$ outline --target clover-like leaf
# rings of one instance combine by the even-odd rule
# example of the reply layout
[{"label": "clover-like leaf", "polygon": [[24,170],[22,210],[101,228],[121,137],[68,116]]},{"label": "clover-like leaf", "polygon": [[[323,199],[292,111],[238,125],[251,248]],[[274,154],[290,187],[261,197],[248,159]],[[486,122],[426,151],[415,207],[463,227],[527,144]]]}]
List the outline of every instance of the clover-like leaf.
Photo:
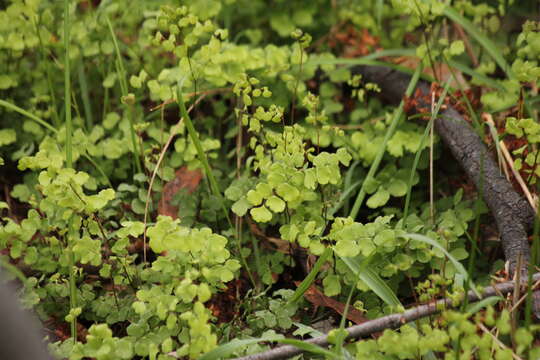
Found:
[{"label": "clover-like leaf", "polygon": [[247,199],[251,205],[257,206],[261,204],[263,200],[263,197],[261,193],[255,190],[249,190],[246,196]]},{"label": "clover-like leaf", "polygon": [[271,220],[272,218],[272,214],[263,204],[262,206],[253,208],[249,211],[254,220],[258,222],[267,222]]},{"label": "clover-like leaf", "polygon": [[232,205],[231,210],[238,216],[244,216],[247,212],[251,206],[251,204],[247,199],[246,197],[242,197]]},{"label": "clover-like leaf", "polygon": [[381,207],[387,203],[390,197],[390,193],[384,188],[380,187],[367,201],[366,203],[368,207],[373,208]]},{"label": "clover-like leaf", "polygon": [[316,188],[317,184],[317,176],[316,169],[314,168],[310,168],[305,171],[304,182],[304,186],[309,189],[313,190]]},{"label": "clover-like leaf", "polygon": [[271,210],[276,213],[282,212],[285,208],[285,202],[281,199],[278,197],[274,195],[272,195],[266,202],[267,207]]},{"label": "clover-like leaf", "polygon": [[338,276],[334,274],[330,274],[323,279],[324,293],[327,296],[335,296],[340,294],[341,292],[341,285],[340,280]]},{"label": "clover-like leaf", "polygon": [[296,201],[300,194],[299,190],[295,187],[286,183],[282,183],[277,186],[276,191],[279,196],[283,199],[288,202],[291,202]]},{"label": "clover-like leaf", "polygon": [[3,146],[8,145],[15,142],[16,140],[16,134],[15,130],[11,129],[4,129],[0,130],[0,146]]},{"label": "clover-like leaf", "polygon": [[348,166],[349,165],[352,158],[352,157],[349,153],[345,148],[339,148],[336,152],[336,154],[339,160],[344,166]]},{"label": "clover-like leaf", "polygon": [[334,248],[336,253],[340,256],[345,257],[353,257],[357,256],[360,252],[360,249],[356,241],[352,240],[341,240],[336,243],[336,244]]},{"label": "clover-like leaf", "polygon": [[371,194],[375,192],[379,187],[381,183],[376,178],[372,177],[369,178],[364,181],[364,187],[367,194]]},{"label": "clover-like leaf", "polygon": [[407,192],[407,184],[402,180],[398,179],[394,179],[388,184],[387,189],[391,196],[398,197],[404,196]]}]

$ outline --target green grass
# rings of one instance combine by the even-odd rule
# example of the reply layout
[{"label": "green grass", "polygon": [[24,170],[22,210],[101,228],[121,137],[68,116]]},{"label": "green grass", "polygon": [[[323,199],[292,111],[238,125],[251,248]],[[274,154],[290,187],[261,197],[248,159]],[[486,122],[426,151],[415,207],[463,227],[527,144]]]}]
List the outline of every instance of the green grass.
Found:
[{"label": "green grass", "polygon": [[414,176],[416,172],[424,144],[431,129],[434,125],[434,122],[437,117],[443,102],[449,89],[450,79],[447,82],[432,114],[420,141],[419,148],[415,155],[414,161],[411,170],[407,187],[407,191],[405,199],[405,203],[403,213],[403,219],[406,221],[409,212],[411,195],[412,193],[412,187]]},{"label": "green grass", "polygon": [[[72,136],[73,128],[71,112],[71,80],[70,57],[70,0],[64,0],[64,48],[65,52],[64,63],[64,105],[66,136],[65,144],[66,160],[66,168],[73,168],[72,143]],[[72,249],[74,239],[73,218],[72,216],[69,221],[67,240],[69,256],[69,283],[70,313],[77,308],[76,277],[75,272],[75,256]],[[77,340],[77,315],[72,315],[70,323],[71,335],[75,343]]]},{"label": "green grass", "polygon": [[[365,188],[368,183],[372,181],[385,153],[388,142],[393,135],[398,124],[403,114],[404,104],[403,99],[394,113],[393,117],[384,137],[382,144],[378,150],[377,154],[359,191],[349,215],[351,218],[355,219],[362,205],[366,195],[366,191]],[[415,88],[420,76],[422,69],[420,65],[416,70],[408,85],[405,95],[407,97],[411,96]]]},{"label": "green grass", "polygon": [[[112,24],[108,16],[105,15],[107,24],[113,41],[116,56],[116,60],[115,64],[118,77],[120,84],[123,102],[126,102],[129,95],[129,91],[127,79],[127,75],[118,42],[117,37]],[[139,149],[135,127],[135,122],[133,112],[133,104],[126,103],[127,116],[130,122],[130,134],[133,150],[133,161],[134,167],[137,173],[143,173],[141,162],[139,156]]]}]

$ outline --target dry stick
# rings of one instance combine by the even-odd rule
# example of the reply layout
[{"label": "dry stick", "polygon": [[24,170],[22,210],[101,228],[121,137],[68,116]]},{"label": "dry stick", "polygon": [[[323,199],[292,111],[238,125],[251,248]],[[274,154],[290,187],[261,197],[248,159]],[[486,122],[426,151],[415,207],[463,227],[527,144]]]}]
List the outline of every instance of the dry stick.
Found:
[{"label": "dry stick", "polygon": [[[503,140],[499,140],[499,146],[503,155],[504,159],[505,159],[521,189],[525,195],[529,203],[536,213],[537,211],[537,207],[532,195],[527,186],[525,182],[519,172],[515,169],[514,162],[510,153]],[[483,114],[483,118],[489,123],[494,126],[496,126],[492,118],[491,114]]]},{"label": "dry stick", "polygon": [[[498,140],[498,136],[494,136],[498,134],[496,134],[496,126],[490,113],[483,113],[481,117],[485,121],[489,124],[491,129],[493,129],[495,133],[494,133],[492,137],[494,142]],[[499,166],[504,172],[507,180],[510,181],[510,176],[508,172],[508,167],[507,163],[503,159],[501,154],[502,150],[497,152],[497,158],[499,165]],[[499,143],[499,151],[501,145],[502,140],[497,143]]]},{"label": "dry stick", "polygon": [[[177,124],[172,127],[173,130],[170,135],[159,156],[158,161],[154,170],[150,181],[146,200],[144,216],[144,221],[143,244],[143,261],[146,265],[146,227],[147,223],[148,211],[152,188],[157,173],[159,169],[166,152],[171,143],[173,138],[177,135],[176,129],[180,124],[183,118],[180,118]],[[188,113],[205,98],[208,94],[204,94],[199,97],[196,100],[189,108],[187,111]]]},{"label": "dry stick", "polygon": [[[519,269],[522,273],[521,279],[527,279],[527,265],[530,259],[530,250],[526,232],[531,229],[536,215],[529,203],[516,192],[509,181],[501,174],[497,164],[490,155],[484,143],[471,126],[456,109],[449,105],[440,112],[435,122],[435,129],[439,135],[468,176],[475,184],[477,188],[483,187],[482,195],[497,224],[505,257],[509,264],[511,278],[517,269],[517,258],[522,255],[522,265]],[[380,96],[390,103],[395,104],[401,100],[410,80],[409,75],[381,66],[357,66],[352,69],[355,74],[362,74],[364,81],[376,83],[381,90]],[[430,87],[428,83],[422,81],[418,83],[415,97],[416,107],[420,112],[428,112],[430,107]],[[534,292],[534,312],[538,318],[540,314],[540,292]]]},{"label": "dry stick", "polygon": [[[510,310],[510,312],[514,312],[527,298],[528,294],[526,292],[519,300],[515,302]],[[540,284],[540,281],[536,281],[532,286],[532,289],[533,291],[538,289]]]},{"label": "dry stick", "polygon": [[[488,329],[481,323],[479,323],[478,326],[481,330],[492,338],[493,342],[497,344],[500,348],[505,349],[509,348],[508,347],[498,339],[498,337],[492,334],[492,332]],[[524,360],[521,358],[512,351],[512,358],[515,360]]]},{"label": "dry stick", "polygon": [[474,68],[478,67],[478,60],[475,54],[471,45],[468,37],[465,33],[463,29],[459,24],[455,23],[454,22],[454,27],[458,33],[459,37],[463,40],[467,53],[471,60]]},{"label": "dry stick", "polygon": [[[431,126],[430,131],[430,138],[429,161],[429,192],[430,214],[430,224],[433,225],[435,224],[434,213],[434,150],[434,128],[435,127]],[[436,101],[434,91],[431,94],[431,112],[434,113],[435,111],[435,105]]]},{"label": "dry stick", "polygon": [[500,144],[501,151],[516,180],[520,186],[528,201],[535,211],[537,207],[532,195],[519,172],[515,168],[513,160],[504,142],[501,139]]},{"label": "dry stick", "polygon": [[[196,95],[205,95],[205,96],[217,93],[229,91],[232,91],[232,88],[213,88],[215,89],[210,89],[205,91],[193,92],[184,94],[187,100],[188,99]],[[151,113],[152,112],[159,109],[163,108],[168,105],[175,102],[176,100],[172,98],[167,100],[166,100],[160,104],[150,108]]]},{"label": "dry stick", "polygon": [[[510,313],[510,322],[512,331],[512,335],[514,335],[517,329],[518,324],[517,324],[519,312],[515,311]],[[515,286],[513,291],[512,298],[512,306],[517,308],[516,305],[520,297],[521,290],[520,286]],[[522,272],[516,271],[514,275],[514,283],[522,283],[521,276]],[[518,258],[517,265],[518,268],[521,268],[522,264],[522,257],[521,254]],[[512,347],[515,349],[517,345],[515,340],[515,336],[511,336]]]},{"label": "dry stick", "polygon": [[[358,339],[386,329],[393,329],[398,328],[405,324],[427,316],[436,314],[445,309],[456,307],[452,299],[445,298],[435,302],[410,308],[402,313],[398,313],[389,315],[344,329],[348,332],[346,339]],[[290,345],[277,347],[271,350],[256,354],[238,358],[236,360],[266,360],[283,359],[297,355],[303,352],[302,350]],[[508,281],[485,288],[480,297],[477,296],[474,291],[470,290],[467,294],[469,302],[475,302],[489,297],[512,292],[515,286],[513,281]],[[325,335],[306,340],[305,342],[321,346],[329,346],[328,335]],[[533,275],[533,281],[540,281],[540,272]]]}]

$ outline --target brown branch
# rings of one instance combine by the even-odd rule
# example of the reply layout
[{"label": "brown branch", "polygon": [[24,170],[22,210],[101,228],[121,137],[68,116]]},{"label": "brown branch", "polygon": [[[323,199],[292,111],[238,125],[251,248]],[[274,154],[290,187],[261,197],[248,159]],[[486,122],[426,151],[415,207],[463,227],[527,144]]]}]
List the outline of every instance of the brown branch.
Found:
[{"label": "brown branch", "polygon": [[[344,329],[348,332],[346,339],[348,340],[361,338],[386,329],[396,329],[407,323],[414,321],[418,319],[439,313],[444,309],[451,308],[455,306],[452,299],[445,298],[435,302],[411,308],[402,313],[392,314]],[[302,353],[304,351],[291,345],[282,346],[260,353],[237,358],[237,360],[264,360],[285,359]],[[475,302],[493,296],[503,295],[512,292],[515,286],[513,281],[501,283],[485,288],[480,297],[473,290],[469,291],[467,295],[469,302]],[[328,335],[324,335],[304,341],[308,343],[324,347],[329,346]],[[533,281],[540,281],[540,273],[533,274]]]}]

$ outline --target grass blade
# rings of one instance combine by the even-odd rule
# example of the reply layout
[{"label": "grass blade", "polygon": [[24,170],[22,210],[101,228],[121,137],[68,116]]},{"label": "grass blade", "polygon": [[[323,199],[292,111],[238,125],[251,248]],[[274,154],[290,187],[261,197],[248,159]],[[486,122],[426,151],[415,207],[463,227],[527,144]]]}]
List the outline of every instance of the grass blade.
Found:
[{"label": "grass blade", "polygon": [[321,256],[317,260],[309,274],[306,277],[297,288],[293,296],[289,299],[289,303],[297,302],[309,288],[311,286],[320,270],[324,264],[329,259],[333,252],[331,248],[327,247]]},{"label": "grass blade", "polygon": [[[442,246],[436,241],[424,235],[408,233],[409,234],[401,235],[406,238],[419,241],[425,243],[434,247],[441,251],[455,267],[457,272],[464,278],[462,279],[469,281],[470,277],[468,273],[462,264],[457,260]],[[477,290],[473,282],[471,280],[470,284],[473,291],[480,297],[480,295]]]},{"label": "grass blade", "polygon": [[[73,168],[72,147],[72,130],[71,101],[71,80],[70,57],[70,0],[64,0],[64,48],[65,52],[64,63],[64,96],[66,137],[65,141],[66,163],[66,168]],[[77,307],[76,279],[75,278],[75,256],[72,249],[74,238],[73,229],[72,225],[73,217],[70,217],[69,222],[68,233],[66,234],[69,254],[69,288],[70,312]],[[75,343],[77,340],[77,316],[74,313],[70,322],[71,335]]]},{"label": "grass blade", "polygon": [[454,60],[449,59],[446,61],[449,66],[458,70],[463,73],[480,80],[486,85],[492,88],[496,89],[500,91],[507,91],[501,84],[485,75],[480,73],[477,71],[459,62]]},{"label": "grass blade", "polygon": [[[31,120],[35,121],[38,124],[44,127],[55,134],[57,134],[58,130],[44,120],[29,112],[13,104],[0,99],[0,106],[3,106],[8,109],[17,112]],[[88,154],[85,153],[81,155],[88,160],[98,171],[102,175],[106,181],[108,185],[112,187],[110,180],[102,169]]]},{"label": "grass blade", "polygon": [[338,201],[334,206],[329,212],[327,216],[330,217],[334,215],[345,203],[346,200],[350,197],[354,190],[355,190],[361,185],[361,181],[356,181],[356,182],[349,186],[341,195]]},{"label": "grass blade", "polygon": [[221,345],[214,349],[206,353],[199,358],[199,360],[207,360],[224,359],[230,356],[233,352],[242,348],[249,345],[255,344],[259,342],[265,341],[272,342],[277,340],[279,336],[268,336],[266,337],[257,338],[238,340],[240,339],[235,339],[225,344]]},{"label": "grass blade", "polygon": [[52,132],[56,134],[58,130],[44,120],[25,110],[13,104],[6,101],[0,99],[0,106],[2,106],[10,110],[17,112],[31,120],[35,121],[35,122]]},{"label": "grass blade", "polygon": [[268,336],[258,338],[241,340],[235,339],[214,349],[200,357],[199,360],[211,360],[224,359],[230,356],[233,352],[242,348],[243,347],[260,342],[277,342],[283,344],[291,345],[310,353],[317,355],[324,356],[330,359],[337,359],[337,357],[331,352],[317,345],[299,340],[282,338],[278,335]]},{"label": "grass blade", "polygon": [[[109,17],[105,15],[106,20],[113,42],[115,50],[116,58],[117,71],[121,89],[122,95],[123,97],[127,97],[128,93],[127,76],[120,51],[117,38],[113,27]],[[130,123],[130,134],[133,150],[133,160],[135,168],[138,173],[142,173],[142,168],[139,157],[139,153],[137,140],[136,133],[134,127],[135,126],[133,116],[132,105],[126,104],[129,119]]]},{"label": "grass blade", "polygon": [[420,141],[420,145],[415,157],[411,170],[407,187],[407,192],[405,200],[403,218],[405,222],[408,214],[410,204],[410,200],[413,180],[419,161],[423,146],[438,114],[448,91],[451,79],[450,77],[446,83],[443,91],[437,103],[433,113]]},{"label": "grass blade", "polygon": [[78,67],[78,77],[81,90],[81,95],[83,103],[83,107],[85,115],[86,125],[87,131],[90,132],[93,124],[93,120],[91,103],[89,93],[87,80],[83,62],[81,62]]},{"label": "grass blade", "polygon": [[[394,114],[394,116],[383,140],[383,143],[379,149],[377,154],[360,189],[349,216],[354,219],[355,219],[366,195],[365,187],[367,183],[372,180],[378,168],[386,150],[387,144],[393,134],[402,115],[404,107],[404,101],[402,100],[399,105]],[[416,70],[410,82],[406,91],[405,96],[410,97],[414,90],[419,79],[422,69],[420,65]]]},{"label": "grass blade", "polygon": [[221,207],[227,220],[228,220],[230,227],[233,228],[233,226],[229,216],[229,212],[225,207],[225,203],[223,195],[209,165],[208,159],[200,141],[198,134],[187,111],[183,98],[181,90],[181,85],[179,82],[178,87],[178,102],[180,109],[180,113],[183,119],[191,139],[192,140],[197,151],[198,157],[202,164],[207,178],[210,184],[210,187],[214,195],[219,199]]},{"label": "grass blade", "polygon": [[469,316],[474,314],[481,310],[482,309],[488,306],[497,304],[500,301],[505,299],[499,296],[492,296],[470,305],[466,311]]},{"label": "grass blade", "polygon": [[455,10],[451,7],[447,6],[444,11],[444,15],[453,21],[459,24],[480,44],[506,74],[512,79],[513,75],[511,69],[508,64],[504,58],[500,49],[487,37],[479,31],[478,32],[478,27],[473,24],[468,20],[462,16]]},{"label": "grass blade", "polygon": [[344,257],[339,257],[358,278],[364,282],[369,288],[387,304],[396,308],[402,306],[402,305],[395,293],[392,290],[380,276],[370,268],[361,263],[358,258]]}]

